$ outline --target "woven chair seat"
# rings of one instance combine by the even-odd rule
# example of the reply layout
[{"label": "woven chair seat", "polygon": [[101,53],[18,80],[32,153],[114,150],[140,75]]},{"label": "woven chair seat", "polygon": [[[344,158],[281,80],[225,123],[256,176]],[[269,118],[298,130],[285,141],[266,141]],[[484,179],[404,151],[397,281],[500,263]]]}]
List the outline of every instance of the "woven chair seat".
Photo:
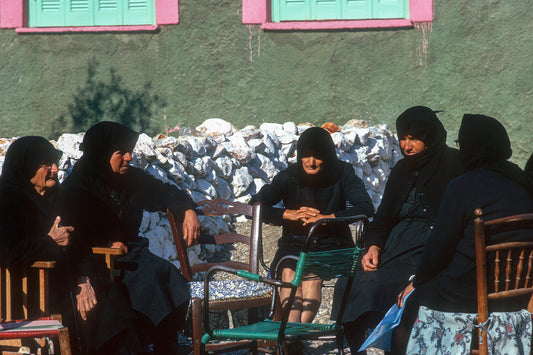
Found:
[{"label": "woven chair seat", "polygon": [[47,319],[31,320],[27,320],[13,321],[0,323],[0,339],[14,339],[24,337],[38,337],[43,336],[58,335],[58,330],[64,327],[58,320]]},{"label": "woven chair seat", "polygon": [[[281,323],[278,321],[270,321],[269,319],[250,325],[228,329],[223,329],[213,330],[213,336],[218,339],[222,339],[227,337],[233,339],[256,339],[277,340]],[[309,339],[310,333],[316,333],[317,338],[324,332],[329,333],[337,327],[335,324],[301,323],[294,323],[288,322],[284,333],[287,338],[296,337],[299,335],[305,336]],[[211,336],[208,334],[204,334],[201,341],[205,344],[211,340]]]},{"label": "woven chair seat", "polygon": [[[222,301],[244,299],[249,299],[266,297],[270,297],[272,290],[271,286],[251,281],[239,279],[234,279],[230,280],[225,280],[209,281],[209,295],[210,301]],[[204,298],[204,281],[200,281],[196,282],[188,282],[191,298],[196,297],[202,299]]]}]

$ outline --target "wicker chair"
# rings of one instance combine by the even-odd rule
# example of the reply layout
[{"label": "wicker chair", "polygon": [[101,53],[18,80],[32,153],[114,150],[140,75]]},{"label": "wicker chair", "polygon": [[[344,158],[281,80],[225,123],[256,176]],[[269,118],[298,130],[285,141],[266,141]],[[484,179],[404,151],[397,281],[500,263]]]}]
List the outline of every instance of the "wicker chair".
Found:
[{"label": "wicker chair", "polygon": [[[236,233],[227,233],[219,235],[201,235],[199,242],[203,244],[229,244],[242,243],[248,246],[248,262],[229,261],[191,265],[187,253],[187,247],[183,240],[181,230],[171,211],[167,211],[180,263],[182,275],[189,281],[192,299],[190,308],[192,321],[193,352],[195,355],[206,351],[214,352],[218,351],[223,352],[246,348],[257,351],[257,342],[243,341],[213,344],[201,344],[202,330],[202,301],[204,297],[204,281],[194,281],[194,275],[208,270],[215,265],[222,265],[252,273],[257,273],[261,256],[261,207],[260,203],[252,205],[219,199],[197,202],[199,214],[206,216],[240,215],[251,218],[252,223],[250,236]],[[248,281],[242,280],[219,280],[212,282],[210,297],[204,300],[208,305],[210,310],[219,311],[248,309],[248,324],[258,320],[258,308],[269,305],[271,301],[271,288]]]}]

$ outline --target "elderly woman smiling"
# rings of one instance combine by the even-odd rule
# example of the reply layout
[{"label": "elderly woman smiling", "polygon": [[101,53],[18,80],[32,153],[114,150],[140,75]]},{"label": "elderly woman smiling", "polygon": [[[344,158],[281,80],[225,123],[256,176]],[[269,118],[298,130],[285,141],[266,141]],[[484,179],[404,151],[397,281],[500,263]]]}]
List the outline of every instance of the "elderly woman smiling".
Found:
[{"label": "elderly woman smiling", "polygon": [[[70,238],[74,228],[70,226],[61,226],[55,203],[58,185],[57,176],[58,169],[57,163],[62,153],[54,148],[46,139],[36,136],[27,136],[18,139],[11,144],[6,154],[0,179],[0,241],[2,245],[0,252],[0,264],[11,269],[13,279],[20,278],[24,270],[37,260],[55,260],[57,267],[51,276],[52,286],[51,303],[52,311],[62,313],[67,324],[72,317],[67,288],[66,268],[70,268],[71,273],[78,281],[78,308],[83,318],[86,318],[86,313],[93,308],[96,302],[90,281],[85,270],[85,249]],[[77,262],[70,265],[66,264],[66,253],[71,256],[71,260]],[[14,297],[14,301],[17,302],[22,298]],[[16,316],[22,316],[19,312]]]}]

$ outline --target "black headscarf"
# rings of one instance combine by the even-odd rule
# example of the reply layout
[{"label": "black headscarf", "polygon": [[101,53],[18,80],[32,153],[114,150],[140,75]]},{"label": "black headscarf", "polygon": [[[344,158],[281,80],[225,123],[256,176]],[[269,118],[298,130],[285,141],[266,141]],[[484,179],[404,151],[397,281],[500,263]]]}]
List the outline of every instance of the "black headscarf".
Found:
[{"label": "black headscarf", "polygon": [[80,148],[83,152],[83,156],[74,168],[83,170],[83,174],[97,175],[105,183],[114,187],[119,187],[121,183],[121,175],[113,172],[110,163],[110,159],[113,153],[117,151],[128,152],[132,151],[138,139],[139,134],[127,127],[118,123],[107,121],[102,121],[92,126],[85,134]]},{"label": "black headscarf", "polygon": [[53,162],[57,164],[63,153],[56,149],[49,141],[42,137],[38,136],[26,136],[18,139],[11,144],[7,151],[2,169],[2,174],[0,178],[1,184],[7,184],[17,186],[28,192],[36,192],[30,180],[32,179],[41,164]]},{"label": "black headscarf", "polygon": [[427,146],[423,151],[411,156],[406,155],[401,151],[407,161],[409,166],[413,170],[420,170],[434,157],[445,149],[446,145],[446,138],[447,134],[445,129],[433,110],[424,106],[415,106],[406,110],[397,117],[396,124],[397,133],[399,139],[408,135],[410,135],[422,141]]},{"label": "black headscarf", "polygon": [[506,130],[502,124],[492,117],[476,114],[464,114],[461,125],[459,130],[458,141],[460,148],[460,155],[466,170],[473,170],[479,168],[483,168],[498,172],[510,179],[518,183],[528,190],[531,196],[533,196],[533,185],[529,177],[517,165],[507,161],[512,155],[511,144]]},{"label": "black headscarf", "polygon": [[524,170],[526,173],[533,174],[533,155],[532,153],[526,164],[524,168]]},{"label": "black headscarf", "polygon": [[[297,159],[298,175],[301,183],[305,186],[322,187],[330,185],[339,178],[339,166],[334,143],[330,134],[325,129],[318,127],[311,127],[304,131],[300,136],[297,143]],[[317,157],[324,162],[324,168],[318,174],[312,175],[308,175],[303,168],[301,159],[308,150],[316,153]]]}]

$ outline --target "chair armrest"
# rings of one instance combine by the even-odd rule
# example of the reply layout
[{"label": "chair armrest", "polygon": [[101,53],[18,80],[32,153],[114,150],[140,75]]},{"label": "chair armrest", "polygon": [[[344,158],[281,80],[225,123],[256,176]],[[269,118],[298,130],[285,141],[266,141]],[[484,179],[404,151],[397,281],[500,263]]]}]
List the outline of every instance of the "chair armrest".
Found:
[{"label": "chair armrest", "polygon": [[92,250],[93,254],[102,255],[104,256],[106,265],[108,270],[109,270],[109,276],[111,280],[114,280],[114,275],[115,265],[114,258],[121,255],[125,253],[124,250],[116,248],[100,247],[93,247]]},{"label": "chair armrest", "polygon": [[51,269],[55,268],[56,264],[56,261],[35,261],[31,266],[32,268],[45,269]]}]

